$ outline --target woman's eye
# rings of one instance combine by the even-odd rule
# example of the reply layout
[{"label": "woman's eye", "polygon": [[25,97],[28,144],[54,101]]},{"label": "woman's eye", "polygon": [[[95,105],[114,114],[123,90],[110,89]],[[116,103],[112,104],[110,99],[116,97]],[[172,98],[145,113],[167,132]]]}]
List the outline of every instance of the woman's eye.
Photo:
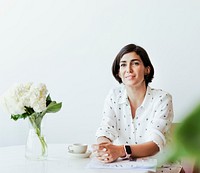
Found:
[{"label": "woman's eye", "polygon": [[139,65],[139,62],[133,62],[133,65],[137,65],[135,66]]},{"label": "woman's eye", "polygon": [[127,65],[125,64],[120,64],[120,67],[125,67]]}]

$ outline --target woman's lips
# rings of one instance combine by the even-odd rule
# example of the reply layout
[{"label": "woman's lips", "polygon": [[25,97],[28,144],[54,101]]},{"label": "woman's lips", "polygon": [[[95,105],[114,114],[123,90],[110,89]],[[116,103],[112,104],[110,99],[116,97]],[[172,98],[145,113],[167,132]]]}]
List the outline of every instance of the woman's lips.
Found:
[{"label": "woman's lips", "polygon": [[132,79],[136,76],[130,75],[125,77],[127,79]]}]

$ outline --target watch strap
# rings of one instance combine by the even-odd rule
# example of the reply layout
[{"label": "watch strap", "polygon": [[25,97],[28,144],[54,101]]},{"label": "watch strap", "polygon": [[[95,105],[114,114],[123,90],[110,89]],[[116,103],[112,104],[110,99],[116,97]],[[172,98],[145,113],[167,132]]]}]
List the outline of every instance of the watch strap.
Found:
[{"label": "watch strap", "polygon": [[126,156],[122,158],[124,159],[128,159],[132,158],[131,155],[132,155],[132,151],[130,146],[128,145],[124,145],[124,150],[126,155],[124,155]]}]

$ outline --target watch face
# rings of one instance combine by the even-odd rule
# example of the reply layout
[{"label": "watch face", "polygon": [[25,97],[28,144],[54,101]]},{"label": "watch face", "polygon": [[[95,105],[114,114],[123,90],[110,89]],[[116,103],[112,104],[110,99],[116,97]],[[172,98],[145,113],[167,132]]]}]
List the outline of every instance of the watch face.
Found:
[{"label": "watch face", "polygon": [[129,145],[125,145],[126,153],[131,155],[132,154],[131,147]]}]

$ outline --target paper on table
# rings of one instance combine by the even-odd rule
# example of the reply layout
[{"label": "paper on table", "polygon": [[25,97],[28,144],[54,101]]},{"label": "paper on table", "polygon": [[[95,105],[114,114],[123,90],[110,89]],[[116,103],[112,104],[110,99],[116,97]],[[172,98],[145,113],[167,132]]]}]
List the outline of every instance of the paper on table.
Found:
[{"label": "paper on table", "polygon": [[137,159],[136,161],[122,160],[118,160],[115,162],[109,163],[105,163],[101,162],[95,158],[91,158],[93,159],[88,163],[87,168],[94,168],[101,169],[99,168],[106,169],[132,169],[147,170],[155,172],[156,171],[157,161],[156,159],[144,158]]}]

